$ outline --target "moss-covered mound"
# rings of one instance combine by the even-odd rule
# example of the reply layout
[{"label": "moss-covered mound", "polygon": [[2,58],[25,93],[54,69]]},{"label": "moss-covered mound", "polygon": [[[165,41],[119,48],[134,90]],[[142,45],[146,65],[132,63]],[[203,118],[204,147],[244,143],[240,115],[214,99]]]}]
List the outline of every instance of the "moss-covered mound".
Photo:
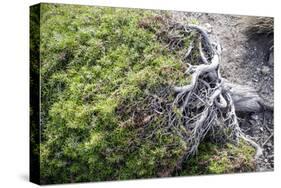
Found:
[{"label": "moss-covered mound", "polygon": [[[209,143],[201,150],[199,161],[196,157],[184,165],[180,174],[175,174],[175,169],[179,169],[178,162],[183,156],[187,148],[185,141],[177,134],[167,127],[164,115],[164,106],[174,99],[170,87],[174,85],[186,84],[188,80],[184,77],[184,66],[178,54],[169,50],[166,43],[158,40],[159,35],[158,30],[166,23],[154,11],[112,8],[103,8],[83,6],[41,4],[40,46],[41,76],[41,104],[42,142],[40,146],[41,183],[55,183],[114,180],[192,174],[232,172],[238,164],[237,160],[233,160],[227,156],[246,158],[244,163],[249,163],[252,153],[248,151],[244,152],[245,146],[238,146],[229,145],[225,148],[217,148],[214,144],[210,150]],[[159,105],[163,99],[163,109],[151,110],[155,100]],[[205,165],[201,166],[202,158]],[[222,160],[216,161],[214,157]]]},{"label": "moss-covered mound", "polygon": [[224,145],[216,144],[209,142],[205,142],[200,145],[199,149],[199,153],[189,160],[185,161],[181,170],[175,174],[180,176],[190,175],[213,174],[231,173],[240,172],[249,172],[254,171],[255,167],[255,163],[253,157],[255,150],[244,142],[240,142],[238,146],[233,146],[235,145],[229,143]]}]

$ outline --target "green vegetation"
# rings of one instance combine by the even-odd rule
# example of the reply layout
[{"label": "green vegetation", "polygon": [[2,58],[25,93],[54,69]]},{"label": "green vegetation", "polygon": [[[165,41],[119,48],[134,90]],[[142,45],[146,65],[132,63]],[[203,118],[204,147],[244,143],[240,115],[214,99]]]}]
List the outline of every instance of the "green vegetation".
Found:
[{"label": "green vegetation", "polygon": [[189,160],[185,162],[181,171],[177,175],[189,175],[212,174],[232,173],[237,172],[249,172],[255,170],[255,164],[253,158],[255,154],[255,149],[243,142],[239,142],[238,146],[228,143],[224,145],[220,145],[209,142],[204,142],[199,147],[199,153]]},{"label": "green vegetation", "polygon": [[[165,121],[162,114],[149,110],[151,103],[151,96],[157,95],[162,88],[168,88],[174,85],[185,84],[189,81],[184,77],[184,67],[177,53],[170,51],[165,43],[158,41],[157,30],[162,27],[164,22],[153,11],[128,9],[92,7],[88,6],[41,4],[40,48],[41,74],[41,104],[42,142],[40,146],[40,152],[41,184],[92,181],[118,180],[138,178],[159,177],[171,175],[186,151],[187,146],[180,136],[163,128]],[[233,171],[235,168],[228,156],[239,157],[249,163],[253,151],[246,146],[238,147],[229,145],[221,151],[217,146],[207,144],[200,149],[200,158],[209,163],[203,167],[206,173],[219,173]],[[200,164],[197,164],[198,156],[187,162],[181,175],[190,174],[201,174]],[[167,97],[168,101],[173,101],[173,93],[169,92]],[[220,157],[220,161],[213,160],[215,156]]]}]

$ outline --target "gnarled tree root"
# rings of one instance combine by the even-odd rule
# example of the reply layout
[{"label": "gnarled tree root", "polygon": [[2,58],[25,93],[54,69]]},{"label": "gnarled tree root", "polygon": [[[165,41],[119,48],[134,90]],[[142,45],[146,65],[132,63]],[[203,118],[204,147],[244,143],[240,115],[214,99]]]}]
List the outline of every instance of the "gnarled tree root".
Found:
[{"label": "gnarled tree root", "polygon": [[219,44],[213,43],[210,40],[206,32],[201,27],[192,25],[186,25],[176,24],[177,29],[179,29],[187,33],[192,32],[197,32],[199,39],[198,51],[201,59],[197,65],[193,65],[189,64],[187,57],[191,54],[192,50],[196,50],[192,41],[184,58],[189,67],[186,71],[187,77],[191,76],[191,80],[190,84],[183,86],[175,86],[174,89],[176,96],[170,111],[169,112],[169,126],[175,130],[186,141],[188,148],[180,163],[189,156],[195,154],[197,151],[200,143],[211,129],[226,132],[225,135],[229,140],[236,143],[242,138],[256,149],[256,160],[262,153],[262,148],[255,142],[246,136],[239,127],[236,112],[257,112],[262,110],[264,106],[262,100],[256,92],[248,87],[232,84],[225,79],[222,78],[220,74],[220,63],[221,52]]}]

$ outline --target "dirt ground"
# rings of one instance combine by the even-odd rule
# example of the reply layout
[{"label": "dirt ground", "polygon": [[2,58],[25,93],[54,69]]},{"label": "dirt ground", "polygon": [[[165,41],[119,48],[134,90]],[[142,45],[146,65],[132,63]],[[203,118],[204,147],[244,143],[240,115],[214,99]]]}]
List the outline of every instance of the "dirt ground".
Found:
[{"label": "dirt ground", "polygon": [[[174,12],[172,12],[172,14],[174,19],[180,22],[190,22],[197,20],[200,26],[205,27],[212,39],[218,41],[222,47],[222,52],[221,73],[223,77],[232,82],[238,84],[247,85],[255,89],[264,100],[265,104],[269,106],[273,106],[274,98],[273,76],[274,78],[273,52],[270,56],[269,50],[272,45],[269,38],[265,37],[258,37],[250,39],[245,33],[245,29],[250,23],[245,23],[244,16],[225,15],[219,14]],[[244,132],[263,147],[263,155],[257,161],[257,171],[271,171],[274,167],[274,151],[273,142],[274,138],[273,133],[273,113],[269,111],[265,111],[264,113],[252,114],[248,117],[241,119],[241,127]]]}]

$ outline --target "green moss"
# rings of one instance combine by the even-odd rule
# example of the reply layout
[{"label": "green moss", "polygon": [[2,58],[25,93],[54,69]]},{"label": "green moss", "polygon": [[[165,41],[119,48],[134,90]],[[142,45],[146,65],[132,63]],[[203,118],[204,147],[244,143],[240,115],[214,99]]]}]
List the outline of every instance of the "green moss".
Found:
[{"label": "green moss", "polygon": [[[155,12],[148,10],[126,9],[69,5],[41,4],[41,26],[40,30],[41,68],[41,115],[42,129],[40,151],[41,183],[59,183],[89,181],[98,181],[166,176],[170,175],[177,166],[187,149],[186,142],[178,135],[165,127],[166,120],[164,116],[150,109],[151,103],[151,96],[158,95],[160,90],[167,89],[167,100],[174,100],[173,93],[168,90],[171,86],[188,84],[190,80],[184,74],[185,67],[180,58],[180,51],[171,53],[165,43],[161,43],[157,38],[157,31],[164,22]],[[204,173],[215,173],[230,172],[229,167],[233,167],[232,161],[227,157],[231,155],[237,157],[241,150],[230,145],[216,149],[216,145],[200,145],[202,152],[190,161],[182,174],[191,174],[202,173],[201,163],[205,163]],[[245,161],[246,167],[251,157],[251,151],[245,147],[240,157]],[[223,164],[218,163],[213,156],[219,156]],[[184,42],[187,47],[191,38]]]},{"label": "green moss", "polygon": [[200,144],[198,154],[190,159],[185,161],[183,169],[176,175],[189,175],[212,174],[232,173],[237,172],[247,172],[254,171],[255,167],[255,164],[253,159],[255,154],[255,149],[243,141],[241,141],[237,146],[232,144],[228,143],[224,145],[218,145],[207,142]]},{"label": "green moss", "polygon": [[[160,43],[157,39],[156,32],[162,23],[154,12],[147,10],[108,8],[84,6],[41,4],[41,67],[42,99],[41,103],[43,128],[42,136],[41,163],[42,170],[41,175],[42,183],[53,183],[126,179],[144,177],[160,176],[161,172],[173,167],[186,148],[185,144],[180,138],[173,134],[162,136],[164,130],[159,130],[155,135],[148,139],[141,138],[150,135],[163,120],[159,117],[153,119],[148,127],[144,122],[151,112],[146,112],[149,104],[148,93],[152,93],[160,87],[167,87],[186,80],[183,71],[182,63],[175,55],[170,53],[165,44]],[[144,26],[144,22],[149,22],[149,27]],[[182,143],[173,146],[175,142]]]}]

